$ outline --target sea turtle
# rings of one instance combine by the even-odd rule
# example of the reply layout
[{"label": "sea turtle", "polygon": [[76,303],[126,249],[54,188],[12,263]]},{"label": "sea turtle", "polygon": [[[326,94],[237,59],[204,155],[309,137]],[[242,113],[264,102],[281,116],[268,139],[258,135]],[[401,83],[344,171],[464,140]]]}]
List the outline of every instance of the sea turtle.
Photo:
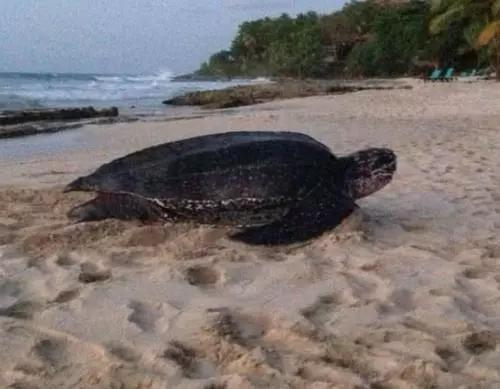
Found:
[{"label": "sea turtle", "polygon": [[79,221],[93,221],[108,218],[152,220],[234,226],[243,229],[232,237],[252,244],[283,244],[308,240],[336,226],[356,208],[355,201],[380,189],[390,182],[396,169],[396,156],[391,150],[383,148],[370,148],[337,159],[326,146],[307,135],[301,133],[253,131],[249,132],[230,132],[196,137],[151,147],[128,155],[101,166],[92,174],[77,179],[68,185],[64,191],[97,191],[97,198],[71,209],[68,216]]}]

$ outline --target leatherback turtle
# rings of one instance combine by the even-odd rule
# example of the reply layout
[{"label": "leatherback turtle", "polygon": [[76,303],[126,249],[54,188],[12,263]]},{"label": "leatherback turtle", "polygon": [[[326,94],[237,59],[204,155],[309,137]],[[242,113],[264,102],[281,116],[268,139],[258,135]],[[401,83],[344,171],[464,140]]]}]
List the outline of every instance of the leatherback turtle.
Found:
[{"label": "leatherback turtle", "polygon": [[249,132],[230,132],[196,137],[150,147],[115,160],[100,167],[92,174],[77,179],[68,185],[64,191],[97,191],[97,197],[69,211],[68,216],[79,221],[94,221],[107,218],[152,220],[233,226],[244,229],[232,236],[250,244],[283,244],[308,240],[336,226],[356,208],[355,200],[362,198],[380,189],[390,182],[396,169],[396,156],[391,150],[384,148],[370,148],[338,159],[326,146],[307,135],[301,133],[253,131]]}]

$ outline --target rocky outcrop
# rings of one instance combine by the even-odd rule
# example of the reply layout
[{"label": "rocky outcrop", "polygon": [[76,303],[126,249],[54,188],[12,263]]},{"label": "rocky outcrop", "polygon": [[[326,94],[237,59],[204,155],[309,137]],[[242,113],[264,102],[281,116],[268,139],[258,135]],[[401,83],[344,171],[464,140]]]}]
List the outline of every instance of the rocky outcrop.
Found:
[{"label": "rocky outcrop", "polygon": [[220,90],[215,90],[192,92],[163,101],[164,104],[171,105],[182,105],[199,106],[210,109],[218,109],[236,107],[267,102],[278,99],[284,99],[322,95],[347,93],[367,89],[381,89],[412,88],[404,84],[400,85],[394,81],[382,81],[348,82],[317,80],[310,80],[308,81],[283,81],[270,83],[251,85],[247,85],[232,87]]},{"label": "rocky outcrop", "polygon": [[30,122],[51,121],[70,121],[100,117],[116,117],[119,113],[118,108],[114,107],[106,109],[97,110],[92,107],[86,107],[82,108],[49,109],[47,109],[12,111],[5,111],[0,113],[0,126],[19,124]]},{"label": "rocky outcrop", "polygon": [[192,73],[188,74],[184,74],[176,76],[173,77],[171,81],[176,82],[208,82],[227,81],[231,81],[231,77],[217,76],[207,75],[203,75],[195,73]]},{"label": "rocky outcrop", "polygon": [[32,135],[52,133],[67,130],[74,129],[93,124],[100,125],[122,122],[126,122],[138,120],[138,118],[124,115],[118,116],[118,109],[114,107],[100,110],[96,110],[91,107],[86,108],[56,109],[49,109],[14,111],[6,111],[0,112],[0,139],[5,138],[11,138]]},{"label": "rocky outcrop", "polygon": [[44,133],[50,133],[79,128],[87,123],[64,123],[60,122],[56,123],[52,122],[34,122],[32,123],[27,123],[5,126],[0,126],[0,139],[20,137],[31,135],[43,134]]},{"label": "rocky outcrop", "polygon": [[86,125],[103,125],[116,123],[137,121],[139,118],[126,116],[121,116],[117,117],[105,117],[89,119],[83,119],[76,121],[47,121],[31,122],[5,126],[0,126],[0,139],[5,138],[12,138],[32,135],[45,134],[68,130],[80,128]]}]

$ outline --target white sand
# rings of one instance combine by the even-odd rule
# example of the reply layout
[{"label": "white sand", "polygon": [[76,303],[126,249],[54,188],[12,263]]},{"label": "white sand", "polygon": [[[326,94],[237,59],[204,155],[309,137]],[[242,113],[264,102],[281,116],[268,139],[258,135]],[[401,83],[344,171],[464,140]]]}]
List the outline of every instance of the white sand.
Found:
[{"label": "white sand", "polygon": [[[86,128],[65,136],[75,145],[71,152],[49,151],[14,157],[5,150],[0,157],[0,276],[0,387],[22,388],[340,388],[500,388],[500,220],[500,85],[492,83],[426,85],[416,82],[413,90],[377,91],[276,102],[198,119],[158,123],[136,123]],[[392,184],[360,203],[362,208],[340,228],[305,245],[275,248],[251,247],[228,240],[224,230],[205,227],[143,225],[115,221],[70,225],[64,213],[86,196],[60,194],[61,186],[115,157],[152,144],[204,133],[242,129],[281,129],[305,131],[329,145],[338,155],[369,146],[390,146],[399,155],[399,169]],[[41,138],[25,138],[24,142],[46,142]]]}]

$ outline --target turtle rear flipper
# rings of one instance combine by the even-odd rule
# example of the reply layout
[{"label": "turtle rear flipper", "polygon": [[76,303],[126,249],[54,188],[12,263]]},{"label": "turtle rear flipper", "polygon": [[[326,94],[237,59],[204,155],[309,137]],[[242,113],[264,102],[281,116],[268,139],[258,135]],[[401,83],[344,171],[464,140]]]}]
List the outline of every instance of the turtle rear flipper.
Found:
[{"label": "turtle rear flipper", "polygon": [[231,238],[248,244],[263,245],[289,244],[306,241],[319,236],[325,232],[336,227],[357,208],[356,204],[351,200],[339,194],[331,192],[319,186],[295,207],[290,210],[281,220],[261,227],[252,227],[231,236]]},{"label": "turtle rear flipper", "polygon": [[136,195],[125,193],[99,193],[97,197],[85,203],[71,209],[68,213],[68,217],[78,222],[93,221],[97,221],[111,218],[123,220],[127,220],[138,219],[144,221],[173,220],[174,216],[166,213],[164,209],[153,201]]}]

